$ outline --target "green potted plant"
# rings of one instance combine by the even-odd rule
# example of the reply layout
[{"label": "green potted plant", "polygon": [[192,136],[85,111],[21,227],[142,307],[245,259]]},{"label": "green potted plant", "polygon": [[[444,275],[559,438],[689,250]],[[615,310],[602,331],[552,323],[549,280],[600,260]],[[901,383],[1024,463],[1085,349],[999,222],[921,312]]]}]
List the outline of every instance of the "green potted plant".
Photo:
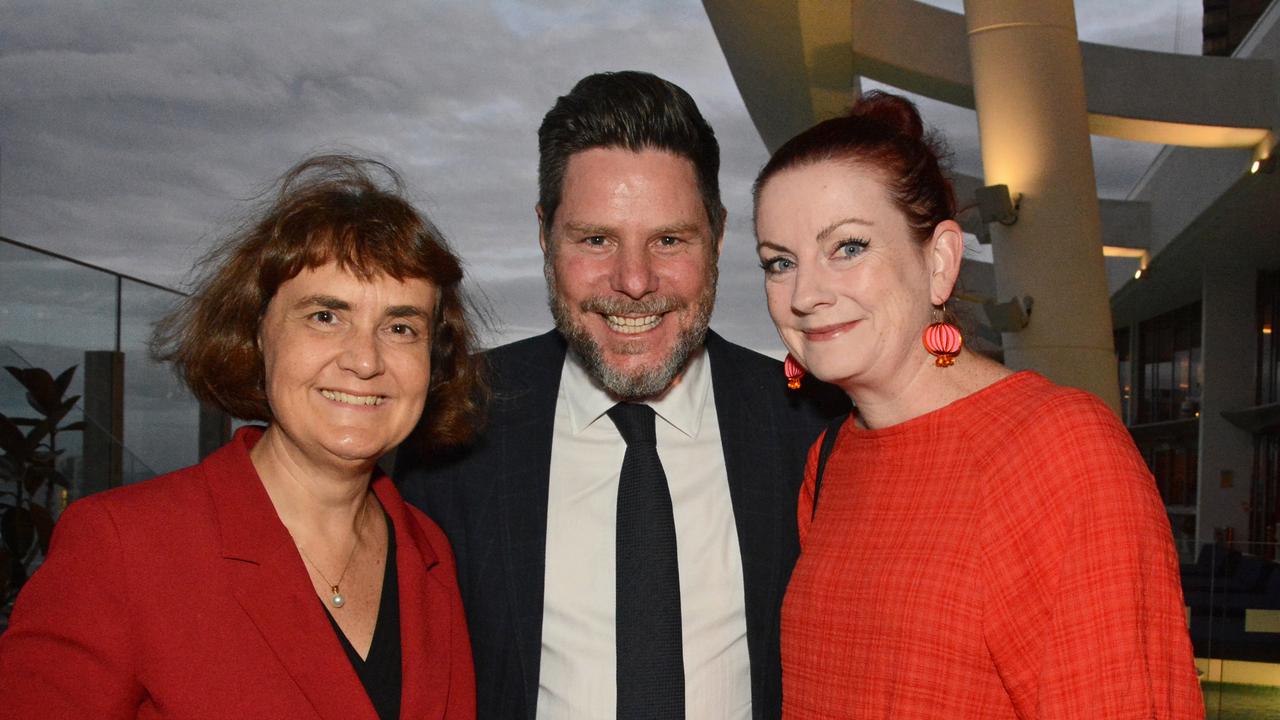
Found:
[{"label": "green potted plant", "polygon": [[55,378],[45,369],[4,367],[25,388],[27,404],[37,413],[32,417],[9,417],[0,412],[0,501],[0,586],[0,612],[5,618],[18,591],[29,575],[28,570],[33,562],[47,552],[54,522],[54,501],[64,502],[68,481],[57,468],[58,457],[64,452],[58,445],[59,433],[84,430],[83,420],[61,425],[81,396],[65,397],[77,366],[70,367]]}]

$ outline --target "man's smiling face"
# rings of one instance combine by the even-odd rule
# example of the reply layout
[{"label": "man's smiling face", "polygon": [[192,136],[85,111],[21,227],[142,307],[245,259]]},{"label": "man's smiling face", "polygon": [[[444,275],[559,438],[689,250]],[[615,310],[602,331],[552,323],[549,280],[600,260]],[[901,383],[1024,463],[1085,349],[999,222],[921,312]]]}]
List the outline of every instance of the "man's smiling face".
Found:
[{"label": "man's smiling face", "polygon": [[632,151],[622,148],[595,148],[571,155],[564,176],[562,199],[550,228],[543,226],[541,235],[551,309],[557,326],[594,377],[616,397],[634,399],[659,395],[677,379],[690,356],[703,342],[713,307],[720,239],[713,236],[692,163],[686,158],[661,150]]}]

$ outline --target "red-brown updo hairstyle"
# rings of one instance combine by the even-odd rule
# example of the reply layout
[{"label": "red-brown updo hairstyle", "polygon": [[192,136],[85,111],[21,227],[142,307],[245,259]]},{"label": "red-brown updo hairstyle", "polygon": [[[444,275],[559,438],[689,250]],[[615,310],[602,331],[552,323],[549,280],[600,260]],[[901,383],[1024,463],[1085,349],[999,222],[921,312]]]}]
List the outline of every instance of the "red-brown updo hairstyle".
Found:
[{"label": "red-brown updo hairstyle", "polygon": [[890,196],[922,242],[926,241],[940,222],[954,218],[956,203],[951,181],[942,172],[940,159],[947,156],[944,143],[934,133],[927,133],[915,104],[903,97],[879,91],[871,91],[860,98],[845,116],[826,120],[792,138],[775,153],[760,172],[753,186],[754,207],[758,209],[761,192],[771,178],[784,170],[833,160],[872,166],[880,172]]}]

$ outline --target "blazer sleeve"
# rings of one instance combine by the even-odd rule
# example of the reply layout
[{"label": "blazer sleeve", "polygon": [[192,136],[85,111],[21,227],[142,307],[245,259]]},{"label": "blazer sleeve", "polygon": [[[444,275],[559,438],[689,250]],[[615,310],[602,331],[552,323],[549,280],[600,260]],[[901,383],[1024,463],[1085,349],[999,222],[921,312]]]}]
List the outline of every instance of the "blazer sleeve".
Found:
[{"label": "blazer sleeve", "polygon": [[15,605],[7,631],[0,638],[0,706],[14,717],[83,719],[135,718],[144,693],[135,670],[135,649],[128,626],[130,607],[127,596],[129,583],[118,531],[106,505],[91,498],[75,502],[63,513],[55,531],[49,555],[23,589]]}]

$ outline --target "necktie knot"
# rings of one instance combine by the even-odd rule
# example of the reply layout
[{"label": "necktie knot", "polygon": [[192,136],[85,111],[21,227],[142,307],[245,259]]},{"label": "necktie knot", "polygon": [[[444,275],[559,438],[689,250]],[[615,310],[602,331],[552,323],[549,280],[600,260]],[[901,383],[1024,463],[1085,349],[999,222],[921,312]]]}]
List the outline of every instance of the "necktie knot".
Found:
[{"label": "necktie knot", "polygon": [[629,403],[617,403],[607,413],[628,446],[639,444],[656,444],[655,411],[647,404]]}]

